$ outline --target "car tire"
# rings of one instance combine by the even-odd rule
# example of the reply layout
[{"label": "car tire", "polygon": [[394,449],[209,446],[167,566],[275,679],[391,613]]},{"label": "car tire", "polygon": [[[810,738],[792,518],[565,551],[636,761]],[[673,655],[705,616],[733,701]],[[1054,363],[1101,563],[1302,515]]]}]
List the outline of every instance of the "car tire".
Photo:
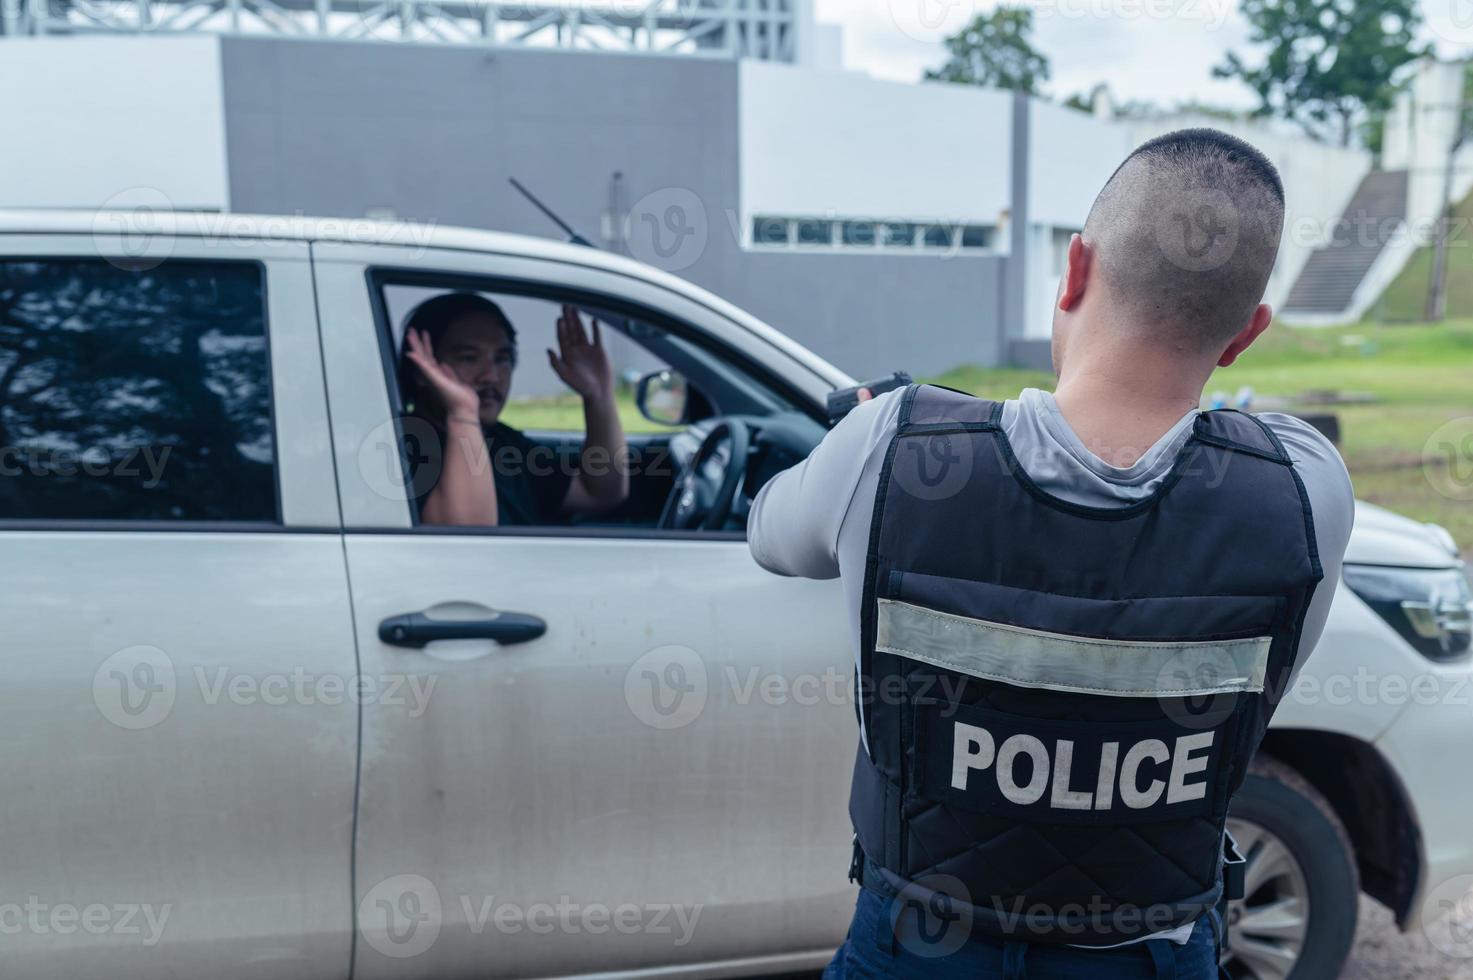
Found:
[{"label": "car tire", "polygon": [[1274,758],[1260,756],[1253,761],[1247,778],[1230,805],[1229,825],[1248,858],[1248,894],[1229,908],[1229,949],[1223,960],[1226,971],[1235,980],[1333,980],[1338,976],[1354,941],[1358,908],[1359,880],[1353,847],[1341,821],[1323,796],[1297,772]]}]

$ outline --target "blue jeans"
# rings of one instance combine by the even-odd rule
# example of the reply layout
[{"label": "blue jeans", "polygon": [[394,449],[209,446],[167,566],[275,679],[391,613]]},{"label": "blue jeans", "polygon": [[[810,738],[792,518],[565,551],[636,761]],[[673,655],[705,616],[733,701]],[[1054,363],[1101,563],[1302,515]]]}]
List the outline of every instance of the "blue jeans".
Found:
[{"label": "blue jeans", "polygon": [[924,929],[905,919],[918,914],[914,909],[904,909],[893,926],[891,901],[872,889],[861,889],[848,937],[823,974],[823,980],[930,980],[937,977],[965,977],[980,980],[1185,980],[1218,980],[1217,950],[1220,921],[1215,911],[1199,920],[1187,945],[1158,941],[1108,949],[1083,949],[1060,945],[1042,945],[945,936],[944,932],[930,942],[920,936]]}]

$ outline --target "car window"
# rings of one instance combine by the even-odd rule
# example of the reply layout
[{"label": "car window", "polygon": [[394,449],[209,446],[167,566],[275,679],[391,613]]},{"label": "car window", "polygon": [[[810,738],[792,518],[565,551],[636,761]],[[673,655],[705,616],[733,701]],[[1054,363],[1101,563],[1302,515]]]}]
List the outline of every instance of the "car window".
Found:
[{"label": "car window", "polygon": [[[582,401],[559,377],[549,362],[546,351],[558,349],[556,326],[562,305],[553,300],[489,291],[477,291],[500,308],[514,328],[518,354],[507,402],[500,420],[519,429],[551,433],[582,434],[584,426]],[[642,417],[635,406],[631,395],[634,382],[645,372],[669,366],[622,333],[600,322],[600,332],[616,370],[616,393],[620,420],[626,432],[659,432],[667,429]],[[395,351],[402,351],[405,327],[416,308],[428,299],[448,292],[442,288],[408,285],[388,285],[382,290]],[[410,400],[401,375],[401,402]],[[586,325],[597,319],[584,310],[582,315]]]},{"label": "car window", "polygon": [[257,263],[170,261],[147,269],[99,259],[13,259],[0,261],[0,519],[274,522],[279,521],[262,268]]},{"label": "car window", "polygon": [[[640,378],[657,373],[669,390],[652,388],[651,405],[666,406],[674,390],[686,393],[684,418],[691,423],[716,415],[764,416],[795,411],[793,403],[682,325],[664,322],[660,314],[610,306],[614,301],[561,293],[556,289],[499,280],[447,280],[445,285],[428,284],[423,273],[398,283],[385,271],[377,296],[395,409],[399,414],[407,484],[421,525],[488,526],[464,515],[490,511],[489,499],[468,512],[467,481],[443,482],[450,415],[473,413],[489,443],[488,478],[495,484],[498,527],[657,527],[671,497],[683,443],[692,441],[678,411],[668,425],[644,416],[635,403]],[[621,449],[586,426],[585,404],[567,370],[557,325],[570,309],[585,338],[591,340],[595,324],[610,362],[613,402],[625,443]],[[415,324],[434,348],[434,359],[481,397],[446,395],[407,352],[407,335]],[[621,497],[598,479],[613,454],[622,457],[630,477]],[[455,500],[446,520],[439,519],[445,500]]]}]

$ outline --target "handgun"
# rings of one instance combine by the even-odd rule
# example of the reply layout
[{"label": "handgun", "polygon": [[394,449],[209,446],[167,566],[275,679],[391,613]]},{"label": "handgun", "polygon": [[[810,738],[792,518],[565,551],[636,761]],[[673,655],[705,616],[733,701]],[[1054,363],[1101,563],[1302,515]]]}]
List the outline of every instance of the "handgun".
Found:
[{"label": "handgun", "polygon": [[827,396],[827,408],[830,426],[835,425],[851,412],[859,403],[858,394],[861,388],[868,389],[875,398],[886,392],[905,387],[913,383],[911,376],[905,372],[896,372],[891,375],[865,382],[859,385],[830,392]]}]

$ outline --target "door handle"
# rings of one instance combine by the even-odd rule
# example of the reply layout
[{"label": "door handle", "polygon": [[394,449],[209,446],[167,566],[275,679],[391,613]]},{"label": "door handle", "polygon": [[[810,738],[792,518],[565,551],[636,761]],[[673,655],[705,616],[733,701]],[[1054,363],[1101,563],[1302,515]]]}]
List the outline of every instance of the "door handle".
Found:
[{"label": "door handle", "polygon": [[386,618],[380,624],[379,637],[384,644],[420,649],[432,642],[444,640],[489,639],[505,645],[524,643],[542,637],[547,629],[545,621],[539,617],[523,613],[503,612],[491,618],[476,620],[452,620],[432,618],[420,612]]}]

